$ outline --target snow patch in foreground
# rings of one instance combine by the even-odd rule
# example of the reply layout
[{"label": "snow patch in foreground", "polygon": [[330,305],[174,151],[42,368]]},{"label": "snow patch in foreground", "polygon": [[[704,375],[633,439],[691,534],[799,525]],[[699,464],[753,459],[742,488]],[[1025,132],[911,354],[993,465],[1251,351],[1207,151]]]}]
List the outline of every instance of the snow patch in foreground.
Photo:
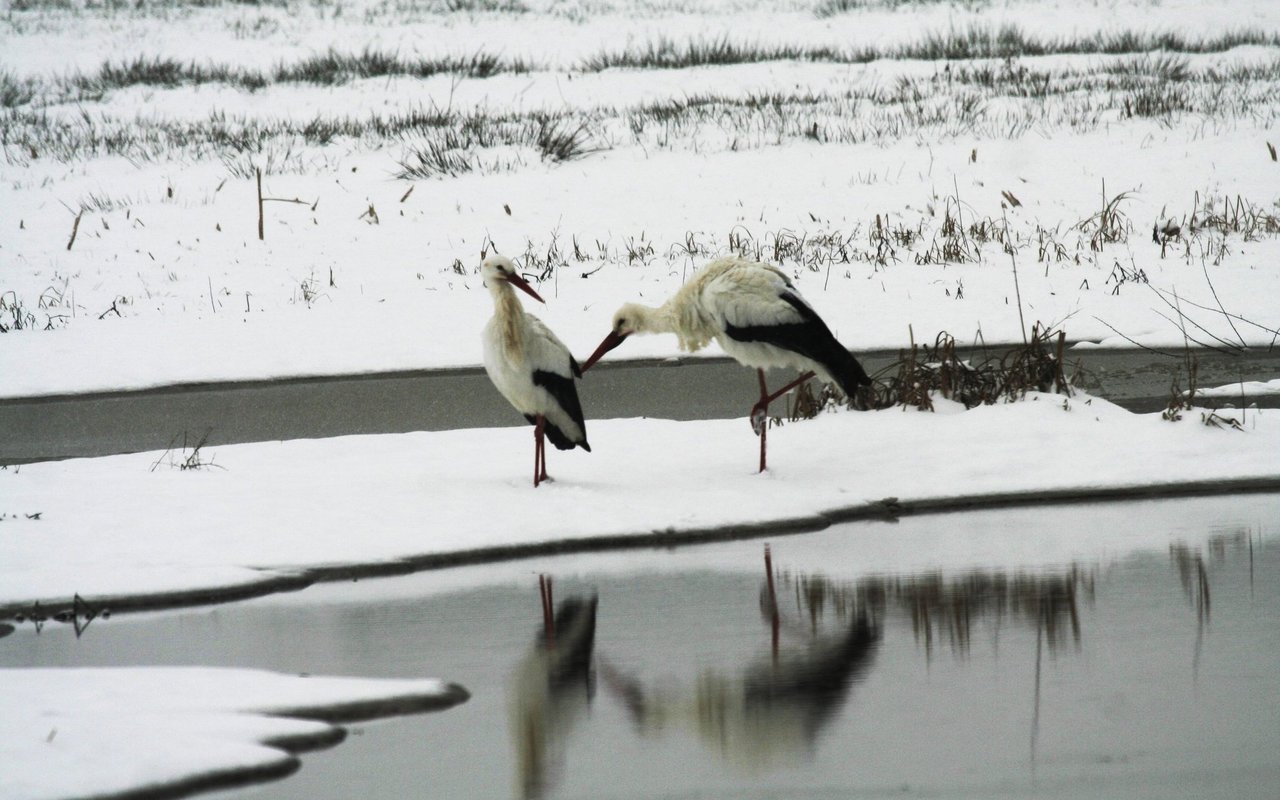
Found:
[{"label": "snow patch in foreground", "polygon": [[0,670],[0,683],[5,689],[4,713],[0,715],[0,766],[6,798],[13,800],[97,796],[189,786],[205,787],[285,776],[299,767],[296,751],[335,744],[345,735],[341,728],[323,720],[367,718],[450,706],[466,699],[465,689],[437,680],[397,680],[291,676],[257,670],[173,667]]}]

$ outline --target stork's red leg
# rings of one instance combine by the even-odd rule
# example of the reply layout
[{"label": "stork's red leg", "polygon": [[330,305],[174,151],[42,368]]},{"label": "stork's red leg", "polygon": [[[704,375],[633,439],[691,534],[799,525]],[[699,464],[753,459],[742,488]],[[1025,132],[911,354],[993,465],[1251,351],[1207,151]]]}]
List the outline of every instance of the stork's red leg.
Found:
[{"label": "stork's red leg", "polygon": [[759,472],[763,473],[766,468],[766,453],[768,418],[767,411],[771,398],[768,392],[764,369],[758,369],[758,376],[761,393],[761,399],[751,413],[753,425],[758,425],[758,433],[760,440]]},{"label": "stork's red leg", "polygon": [[539,477],[539,481],[546,481],[548,478],[546,463],[545,428],[545,419],[543,419],[542,431],[539,450],[540,457],[539,468],[540,472]]},{"label": "stork's red leg", "polygon": [[803,373],[796,379],[768,396],[767,403],[777,399],[786,393],[804,383],[814,377],[816,373],[808,371]]},{"label": "stork's red leg", "polygon": [[811,371],[804,372],[799,377],[773,393],[769,393],[763,369],[757,369],[761,394],[761,398],[752,409],[750,419],[753,427],[760,437],[761,442],[759,471],[763,472],[766,468],[766,444],[768,420],[767,412],[769,404],[789,391],[814,377],[815,373]]},{"label": "stork's red leg", "polygon": [[537,415],[535,422],[534,434],[535,440],[534,488],[537,488],[542,479],[543,461],[544,455],[543,451],[544,447],[544,427],[545,421],[543,415]]}]

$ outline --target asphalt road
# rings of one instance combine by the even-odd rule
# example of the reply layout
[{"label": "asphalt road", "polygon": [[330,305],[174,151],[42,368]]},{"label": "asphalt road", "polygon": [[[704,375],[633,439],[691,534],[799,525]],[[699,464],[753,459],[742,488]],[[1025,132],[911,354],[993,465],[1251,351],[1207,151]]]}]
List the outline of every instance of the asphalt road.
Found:
[{"label": "asphalt road", "polygon": [[[351,435],[518,425],[525,421],[499,396],[480,367],[232,383],[182,385],[143,390],[0,400],[0,464],[180,448],[207,436],[206,445]],[[588,419],[648,416],[683,420],[744,417],[758,392],[754,371],[725,358],[686,359],[601,362],[579,388]],[[1183,359],[1137,349],[1068,351],[1068,373],[1082,361],[1088,390],[1136,411],[1158,411],[1169,401],[1172,378]],[[1199,386],[1210,386],[1280,377],[1280,349],[1236,355],[1198,352]],[[859,357],[872,374],[889,367],[900,358],[898,352],[859,352]],[[1259,405],[1280,406],[1280,395],[1257,398]],[[770,382],[777,386],[791,377],[778,372]],[[974,361],[984,360],[984,354],[970,351]]]}]

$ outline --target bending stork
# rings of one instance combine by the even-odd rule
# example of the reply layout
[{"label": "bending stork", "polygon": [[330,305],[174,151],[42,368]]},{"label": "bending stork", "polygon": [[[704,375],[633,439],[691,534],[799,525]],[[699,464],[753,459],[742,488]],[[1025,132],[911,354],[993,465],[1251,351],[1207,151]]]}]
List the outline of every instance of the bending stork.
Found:
[{"label": "bending stork", "polygon": [[511,286],[517,287],[540,302],[544,302],[534,289],[517,273],[511,259],[495,254],[482,263],[482,276],[494,300],[495,312],[483,330],[484,367],[497,390],[535,427],[534,487],[548,479],[546,468],[545,439],[549,438],[557,449],[570,450],[576,447],[591,450],[586,438],[584,418],[574,381],[582,372],[567,348],[539,318],[524,311]]},{"label": "bending stork", "polygon": [[[760,472],[766,469],[767,410],[770,402],[815,376],[838,385],[847,395],[872,382],[856,358],[840,344],[810,305],[802,298],[785,274],[772,266],[731,256],[708,263],[662,306],[656,308],[635,304],[624,304],[613,317],[612,329],[583,366],[584,371],[634,333],[675,333],[683,350],[693,352],[714,340],[738,362],[758,370],[760,397],[750,411],[751,424],[760,438]],[[790,367],[803,371],[797,379],[770,394],[763,369],[771,367]]]}]

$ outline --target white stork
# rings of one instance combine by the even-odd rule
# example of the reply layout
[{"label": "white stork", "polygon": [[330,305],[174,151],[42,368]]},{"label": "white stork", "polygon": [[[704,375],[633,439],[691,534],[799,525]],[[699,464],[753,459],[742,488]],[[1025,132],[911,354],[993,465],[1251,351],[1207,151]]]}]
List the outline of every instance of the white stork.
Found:
[{"label": "white stork", "polygon": [[[713,339],[732,357],[746,366],[757,368],[761,393],[749,416],[760,439],[760,472],[766,468],[767,409],[771,402],[814,376],[836,384],[851,397],[859,387],[872,383],[857,359],[836,340],[829,328],[801,296],[784,273],[770,265],[729,256],[707,264],[662,306],[656,308],[631,303],[623,305],[613,317],[612,329],[583,366],[584,371],[633,333],[675,333],[682,349],[691,352],[701,349]],[[804,372],[795,380],[771,394],[767,389],[764,368],[791,367]]]},{"label": "white stork", "polygon": [[535,454],[534,487],[547,479],[544,436],[559,450],[570,450],[578,446],[590,452],[586,436],[584,418],[574,381],[582,371],[568,349],[540,319],[525,312],[511,287],[515,286],[541,302],[545,302],[516,270],[512,260],[495,254],[483,261],[481,273],[495,303],[495,313],[483,330],[484,367],[497,390],[535,427]]}]

